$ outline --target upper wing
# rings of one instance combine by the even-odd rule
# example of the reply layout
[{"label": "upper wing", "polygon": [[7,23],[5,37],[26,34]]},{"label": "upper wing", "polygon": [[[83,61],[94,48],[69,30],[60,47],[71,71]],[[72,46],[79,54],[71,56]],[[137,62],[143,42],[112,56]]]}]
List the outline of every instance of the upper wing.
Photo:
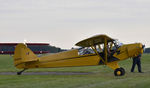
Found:
[{"label": "upper wing", "polygon": [[110,42],[115,41],[115,40],[111,38],[106,35],[98,35],[91,37],[87,39],[81,41],[74,45],[84,47],[89,47],[93,45],[102,44],[106,41],[105,40],[106,38],[107,42]]}]

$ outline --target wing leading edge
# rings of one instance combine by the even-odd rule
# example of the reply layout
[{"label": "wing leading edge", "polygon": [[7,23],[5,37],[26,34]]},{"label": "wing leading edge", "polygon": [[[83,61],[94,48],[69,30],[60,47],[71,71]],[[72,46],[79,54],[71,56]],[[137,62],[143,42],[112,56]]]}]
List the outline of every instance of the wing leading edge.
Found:
[{"label": "wing leading edge", "polygon": [[106,38],[107,42],[111,42],[116,40],[114,39],[113,39],[107,36],[108,35],[100,34],[102,35],[97,35],[89,38],[81,41],[75,44],[77,46],[85,47],[89,47],[94,45],[103,44],[105,41]]}]

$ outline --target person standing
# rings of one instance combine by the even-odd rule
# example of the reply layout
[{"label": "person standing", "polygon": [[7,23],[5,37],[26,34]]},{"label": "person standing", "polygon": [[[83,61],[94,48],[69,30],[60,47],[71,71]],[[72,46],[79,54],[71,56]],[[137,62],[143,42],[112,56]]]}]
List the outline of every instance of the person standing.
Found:
[{"label": "person standing", "polygon": [[141,71],[141,54],[139,54],[139,55],[133,58],[133,64],[132,65],[131,72],[134,72],[134,69],[137,64],[138,68],[138,72],[140,73],[144,73]]}]

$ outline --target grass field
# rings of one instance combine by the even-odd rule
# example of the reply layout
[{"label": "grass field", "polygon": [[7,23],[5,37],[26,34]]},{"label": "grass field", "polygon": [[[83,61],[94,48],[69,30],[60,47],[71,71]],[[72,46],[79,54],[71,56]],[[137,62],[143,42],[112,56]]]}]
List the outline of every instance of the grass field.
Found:
[{"label": "grass field", "polygon": [[[50,75],[52,74],[46,75],[20,75],[22,76],[14,75],[0,75],[0,88],[150,88],[150,54],[144,54],[142,58],[142,71],[143,69],[144,73],[138,73],[136,68],[134,73],[130,73],[130,69],[132,64],[132,60],[130,59],[123,61],[119,63],[120,66],[125,68],[126,70],[126,75],[121,77],[115,77],[112,70],[109,68],[105,66],[99,66],[83,67],[79,67],[61,68],[57,68],[37,69],[32,69],[25,71],[28,72],[42,72],[46,71],[55,72],[91,72],[91,74],[84,75],[78,74],[80,75]],[[1,55],[0,58],[0,72],[15,72],[20,71],[14,67],[13,64],[13,58],[7,55]]]}]

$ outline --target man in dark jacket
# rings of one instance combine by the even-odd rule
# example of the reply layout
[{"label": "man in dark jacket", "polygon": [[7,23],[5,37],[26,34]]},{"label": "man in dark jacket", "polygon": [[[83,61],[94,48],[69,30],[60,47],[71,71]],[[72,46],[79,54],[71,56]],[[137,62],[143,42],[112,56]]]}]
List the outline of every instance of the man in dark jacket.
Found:
[{"label": "man in dark jacket", "polygon": [[140,73],[144,73],[141,71],[141,54],[139,54],[139,55],[133,58],[133,64],[132,65],[131,72],[134,72],[134,69],[137,63],[138,68],[138,70]]}]

